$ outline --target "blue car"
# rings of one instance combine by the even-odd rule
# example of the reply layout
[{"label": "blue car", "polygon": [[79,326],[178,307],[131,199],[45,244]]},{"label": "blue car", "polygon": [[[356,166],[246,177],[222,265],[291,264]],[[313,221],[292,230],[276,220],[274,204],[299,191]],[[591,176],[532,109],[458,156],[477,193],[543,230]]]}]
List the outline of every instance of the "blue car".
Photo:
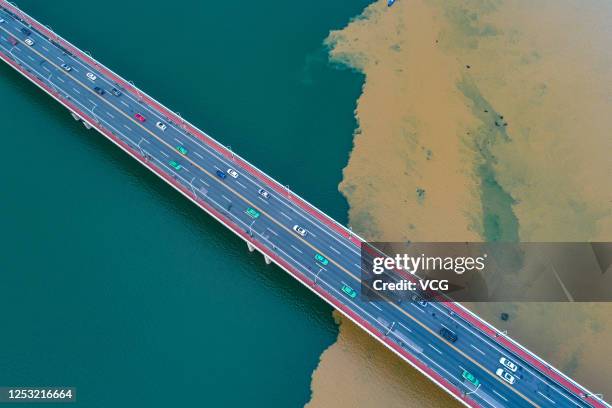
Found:
[{"label": "blue car", "polygon": [[218,170],[217,169],[216,174],[219,178],[224,179],[227,177],[227,174],[224,172],[220,170]]}]

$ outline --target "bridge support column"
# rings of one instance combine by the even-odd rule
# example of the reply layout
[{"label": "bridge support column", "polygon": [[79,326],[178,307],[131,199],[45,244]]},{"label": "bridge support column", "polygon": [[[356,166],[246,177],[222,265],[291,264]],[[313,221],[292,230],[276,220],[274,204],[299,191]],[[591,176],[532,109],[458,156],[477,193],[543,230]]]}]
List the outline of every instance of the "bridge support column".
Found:
[{"label": "bridge support column", "polygon": [[82,122],[85,128],[89,130],[89,129],[93,128],[86,122],[84,121]]},{"label": "bridge support column", "polygon": [[249,250],[249,252],[253,252],[255,248],[254,247],[251,243],[247,242],[247,246]]},{"label": "bridge support column", "polygon": [[77,121],[81,120],[82,119],[73,112],[71,112],[71,116]]},{"label": "bridge support column", "polygon": [[271,259],[268,256],[264,254],[264,257],[265,263],[269,265],[271,263]]}]

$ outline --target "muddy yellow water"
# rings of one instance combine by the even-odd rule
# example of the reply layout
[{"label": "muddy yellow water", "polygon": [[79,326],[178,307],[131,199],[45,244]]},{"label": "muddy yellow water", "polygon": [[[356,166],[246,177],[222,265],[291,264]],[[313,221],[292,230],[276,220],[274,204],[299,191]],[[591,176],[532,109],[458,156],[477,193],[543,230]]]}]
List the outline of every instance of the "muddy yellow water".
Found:
[{"label": "muddy yellow water", "polygon": [[379,343],[374,341],[360,328],[347,319],[343,319],[338,313],[334,311],[334,317],[340,324],[340,332],[337,342],[324,352],[312,382],[313,398],[306,407],[332,407],[336,408],[363,407],[422,408],[434,408],[442,405],[451,406],[454,400],[421,374],[389,351]]},{"label": "muddy yellow water", "polygon": [[[612,3],[604,0],[399,0],[389,9],[384,0],[374,3],[342,30],[331,33],[327,40],[332,60],[364,72],[366,80],[355,112],[359,125],[340,189],[350,203],[349,219],[353,229],[370,240],[455,241],[480,240],[571,241],[612,240],[612,26]],[[612,395],[612,304],[478,304],[468,306],[567,373],[594,390]],[[456,403],[349,323],[341,322],[339,340],[324,353],[312,381],[313,396],[309,407],[452,406]],[[498,320],[501,311],[511,314],[508,323]]]}]

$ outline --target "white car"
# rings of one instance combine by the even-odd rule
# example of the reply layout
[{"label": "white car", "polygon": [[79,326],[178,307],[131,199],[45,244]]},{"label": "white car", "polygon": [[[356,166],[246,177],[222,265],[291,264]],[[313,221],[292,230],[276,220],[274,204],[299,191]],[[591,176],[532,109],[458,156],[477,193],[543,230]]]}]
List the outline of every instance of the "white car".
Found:
[{"label": "white car", "polygon": [[4,19],[0,18],[0,23],[4,23],[6,21]]},{"label": "white car", "polygon": [[237,177],[238,179],[239,174],[233,169],[229,168],[227,171],[228,174],[232,177],[236,179]]},{"label": "white car", "polygon": [[167,125],[160,121],[156,122],[156,127],[163,131],[165,131],[167,129]]},{"label": "white car", "polygon": [[67,72],[69,72],[73,69],[70,66],[64,63],[62,65],[61,63],[61,67]]},{"label": "white car", "polygon": [[27,37],[24,41],[28,46],[32,46],[34,45],[34,41],[32,39],[28,38]]},{"label": "white car", "polygon": [[96,75],[92,74],[94,73],[88,72],[87,71],[87,75],[86,73],[87,78],[91,80],[91,81],[95,81],[97,79]]},{"label": "white car", "polygon": [[504,357],[502,357],[499,359],[499,363],[503,365],[511,371],[514,372],[516,372],[518,368],[516,364],[513,362]]},{"label": "white car", "polygon": [[516,380],[514,376],[508,372],[506,372],[503,368],[499,368],[496,370],[496,374],[501,378],[510,384],[514,384]]},{"label": "white car", "polygon": [[304,237],[307,235],[307,231],[303,228],[297,225],[294,225],[293,228],[294,231],[301,236]]},{"label": "white car", "polygon": [[269,197],[269,193],[265,190],[262,188],[261,187],[258,191],[259,195],[266,199],[270,198]]}]

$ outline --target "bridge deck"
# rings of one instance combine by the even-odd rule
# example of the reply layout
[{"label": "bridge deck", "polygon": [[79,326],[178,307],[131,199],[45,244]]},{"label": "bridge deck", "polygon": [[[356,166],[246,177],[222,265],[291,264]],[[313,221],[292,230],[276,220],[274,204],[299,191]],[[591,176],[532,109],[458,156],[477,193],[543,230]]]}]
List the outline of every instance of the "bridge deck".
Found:
[{"label": "bridge deck", "polygon": [[[362,240],[246,161],[114,73],[7,2],[0,0],[0,58],[38,86],[67,108],[228,228],[254,248],[282,268],[460,401],[468,406],[565,407],[608,406],[592,397],[583,398],[580,394],[588,392],[506,337],[497,337],[498,332],[457,304],[434,304],[369,302],[359,297],[352,299],[340,290],[346,284],[358,291],[360,287],[360,245]],[[500,356],[506,356],[520,364],[519,378],[513,386],[495,375]],[[438,334],[443,325],[456,332],[459,338],[456,343],[449,343]],[[461,378],[464,369],[475,375],[482,384],[476,389]],[[313,259],[316,252],[330,260],[324,268]],[[298,224],[309,232],[304,238],[292,230]],[[261,214],[254,218],[246,212],[249,207]],[[227,174],[230,167],[239,174],[236,179]],[[263,188],[271,195],[266,199],[258,192]],[[113,87],[122,91],[120,97],[110,92]],[[223,179],[217,176],[218,170],[228,175]],[[165,123],[165,130],[156,126],[156,122]],[[104,89],[104,94],[97,93],[93,87]],[[35,42],[30,46],[24,42],[29,38]],[[72,69],[68,72],[61,64],[68,64]],[[30,30],[30,35],[21,31],[25,26]],[[146,121],[137,120],[136,114],[142,115]],[[178,170],[171,162],[181,165]]]}]

